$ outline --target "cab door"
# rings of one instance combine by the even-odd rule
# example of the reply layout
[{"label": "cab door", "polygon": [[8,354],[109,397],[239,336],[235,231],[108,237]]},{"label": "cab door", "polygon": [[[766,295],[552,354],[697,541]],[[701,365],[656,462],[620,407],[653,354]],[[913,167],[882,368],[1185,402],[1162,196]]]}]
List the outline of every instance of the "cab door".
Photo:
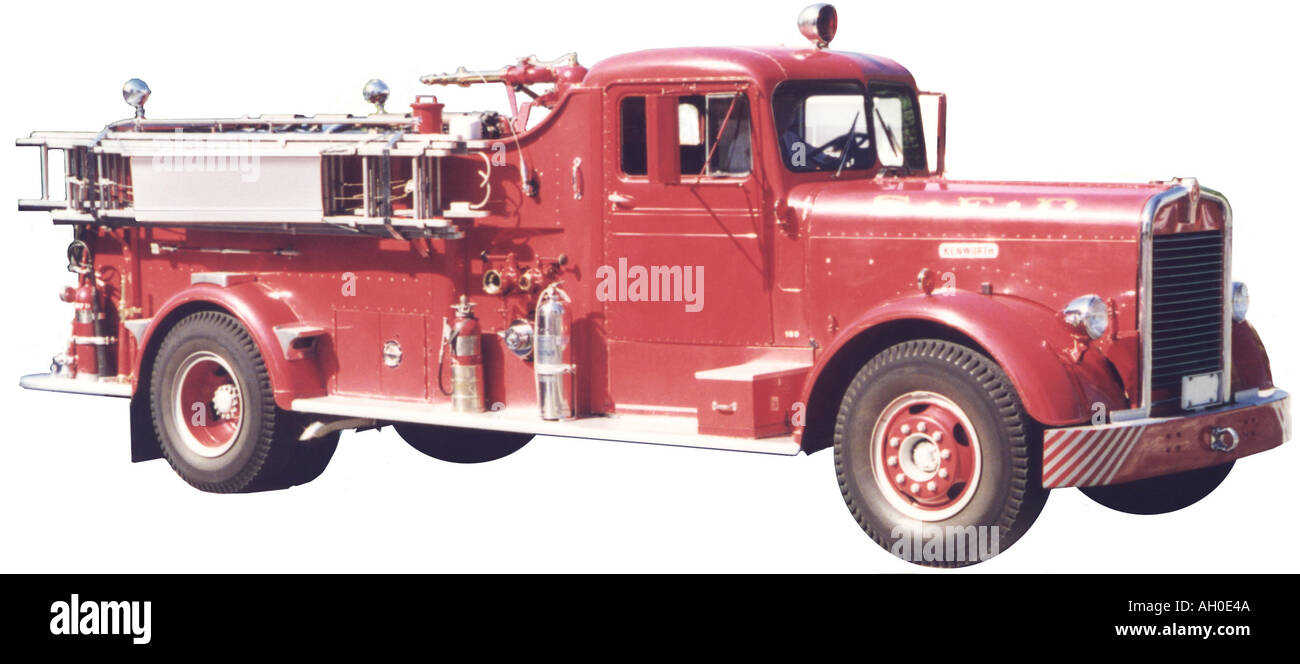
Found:
[{"label": "cab door", "polygon": [[605,243],[598,295],[604,302],[607,331],[612,339],[721,345],[764,345],[772,343],[770,240],[754,154],[753,99],[744,84],[722,83],[710,85],[616,85],[605,91]]}]

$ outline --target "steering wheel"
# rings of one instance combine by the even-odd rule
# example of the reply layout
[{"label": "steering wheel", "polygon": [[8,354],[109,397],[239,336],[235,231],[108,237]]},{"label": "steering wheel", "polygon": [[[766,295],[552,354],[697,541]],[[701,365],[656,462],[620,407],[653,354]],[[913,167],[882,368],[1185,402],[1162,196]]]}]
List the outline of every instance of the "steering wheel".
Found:
[{"label": "steering wheel", "polygon": [[[869,134],[864,131],[854,130],[838,136],[817,147],[811,149],[808,156],[809,160],[817,162],[821,166],[838,166],[840,162],[840,157],[831,157],[825,154],[827,150],[833,147],[843,148],[847,151],[860,149],[869,139]],[[846,160],[846,165],[850,162]]]}]

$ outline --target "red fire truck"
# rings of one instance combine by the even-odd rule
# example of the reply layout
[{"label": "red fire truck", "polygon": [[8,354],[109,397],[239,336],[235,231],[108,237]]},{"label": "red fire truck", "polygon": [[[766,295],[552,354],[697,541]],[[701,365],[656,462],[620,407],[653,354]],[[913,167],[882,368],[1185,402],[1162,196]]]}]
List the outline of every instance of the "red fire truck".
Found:
[{"label": "red fire truck", "polygon": [[[70,228],[72,331],[48,373],[23,377],[24,388],[130,398],[133,460],[164,457],[185,481],[206,492],[285,489],[322,473],[343,430],[391,425],[416,449],[439,459],[470,464],[505,457],[539,434],[792,455],[833,448],[838,481],[852,516],[875,541],[890,549],[935,529],[986,530],[1004,550],[1034,522],[1052,488],[1078,487],[1104,506],[1153,514],[1186,507],[1217,487],[1237,459],[1278,446],[1289,437],[1288,395],[1274,386],[1265,349],[1247,318],[1248,291],[1231,279],[1231,209],[1225,197],[1189,178],[1131,184],[973,182],[944,177],[946,98],[919,90],[910,72],[889,59],[828,49],[838,25],[833,7],[814,4],[798,16],[807,47],[679,48],[613,56],[587,69],[572,54],[547,62],[532,56],[500,69],[425,76],[432,86],[501,85],[510,113],[450,111],[435,96],[418,96],[407,110],[388,110],[386,85],[375,79],[363,88],[372,114],[165,120],[145,117],[148,86],[133,78],[122,92],[137,114],[95,132],[37,132],[16,142],[40,150],[41,196],[18,204]],[[56,196],[49,184],[50,151],[62,152],[64,182]],[[917,562],[955,566],[974,561],[946,558]]]}]

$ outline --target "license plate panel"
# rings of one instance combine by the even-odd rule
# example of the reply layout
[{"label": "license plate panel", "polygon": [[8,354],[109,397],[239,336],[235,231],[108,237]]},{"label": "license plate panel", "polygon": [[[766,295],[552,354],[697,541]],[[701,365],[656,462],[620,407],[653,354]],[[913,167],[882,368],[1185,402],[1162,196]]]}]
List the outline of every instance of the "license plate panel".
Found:
[{"label": "license plate panel", "polygon": [[1197,409],[1215,405],[1221,403],[1221,391],[1222,371],[1186,376],[1182,378],[1181,406],[1183,410]]}]

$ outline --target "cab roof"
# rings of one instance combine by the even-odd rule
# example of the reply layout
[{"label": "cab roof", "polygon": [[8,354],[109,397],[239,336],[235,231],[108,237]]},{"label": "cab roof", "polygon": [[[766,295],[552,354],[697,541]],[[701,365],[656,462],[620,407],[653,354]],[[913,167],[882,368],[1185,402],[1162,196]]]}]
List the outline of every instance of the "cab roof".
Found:
[{"label": "cab roof", "polygon": [[745,79],[752,80],[767,89],[786,79],[861,79],[888,80],[915,86],[912,76],[904,67],[889,59],[865,54],[800,47],[697,47],[646,50],[613,56],[593,65],[581,83],[583,87],[604,88],[616,83],[634,83],[640,81]]}]

